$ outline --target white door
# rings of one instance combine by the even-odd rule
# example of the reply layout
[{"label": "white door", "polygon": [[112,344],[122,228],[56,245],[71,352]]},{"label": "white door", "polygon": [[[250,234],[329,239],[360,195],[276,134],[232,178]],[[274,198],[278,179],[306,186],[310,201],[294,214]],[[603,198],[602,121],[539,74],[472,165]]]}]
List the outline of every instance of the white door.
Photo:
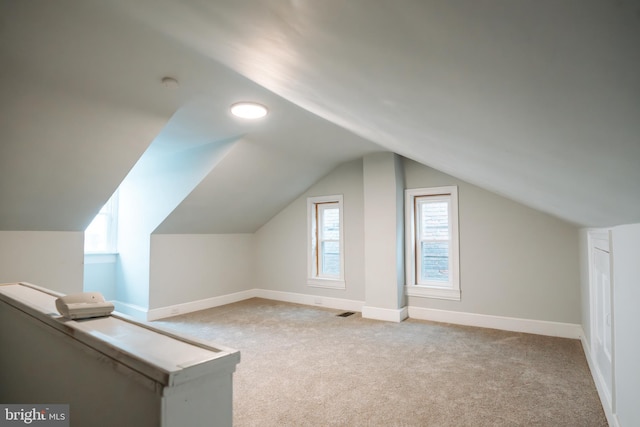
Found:
[{"label": "white door", "polygon": [[591,338],[592,353],[598,374],[601,378],[609,404],[612,404],[613,363],[612,320],[612,309],[609,241],[607,232],[606,236],[601,234],[592,236],[590,249],[591,273],[591,291],[592,325]]}]

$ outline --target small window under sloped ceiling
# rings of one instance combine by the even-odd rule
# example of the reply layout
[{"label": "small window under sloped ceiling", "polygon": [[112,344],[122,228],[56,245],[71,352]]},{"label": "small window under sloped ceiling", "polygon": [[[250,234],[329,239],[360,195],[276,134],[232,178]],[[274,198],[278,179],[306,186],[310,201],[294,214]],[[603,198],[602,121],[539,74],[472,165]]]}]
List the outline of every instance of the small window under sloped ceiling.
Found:
[{"label": "small window under sloped ceiling", "polygon": [[118,193],[117,190],[100,210],[85,231],[85,240],[84,251],[88,254],[94,254],[117,253],[117,233],[118,211]]}]

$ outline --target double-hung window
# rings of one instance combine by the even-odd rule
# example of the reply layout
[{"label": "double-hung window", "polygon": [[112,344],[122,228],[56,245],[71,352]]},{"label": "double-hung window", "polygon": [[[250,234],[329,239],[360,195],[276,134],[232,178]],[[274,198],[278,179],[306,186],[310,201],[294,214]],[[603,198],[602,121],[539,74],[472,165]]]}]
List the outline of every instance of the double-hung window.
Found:
[{"label": "double-hung window", "polygon": [[312,286],[345,289],[344,272],[343,209],[343,195],[330,196],[310,197],[307,202],[308,218],[308,285]]},{"label": "double-hung window", "polygon": [[419,296],[445,299],[460,300],[458,229],[457,187],[453,186],[443,187],[412,189],[405,190],[406,240],[406,264],[407,294],[411,296]]}]

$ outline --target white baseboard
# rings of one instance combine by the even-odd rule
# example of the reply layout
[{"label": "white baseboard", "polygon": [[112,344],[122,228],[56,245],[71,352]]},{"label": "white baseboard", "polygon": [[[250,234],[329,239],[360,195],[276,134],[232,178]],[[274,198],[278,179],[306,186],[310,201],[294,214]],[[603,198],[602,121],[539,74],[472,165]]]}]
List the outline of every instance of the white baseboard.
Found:
[{"label": "white baseboard", "polygon": [[361,312],[365,302],[361,301],[343,299],[339,298],[325,297],[303,294],[261,289],[254,289],[256,297],[267,299],[300,304],[318,306],[340,310]]},{"label": "white baseboard", "polygon": [[362,306],[362,317],[365,318],[372,319],[395,322],[400,322],[404,320],[408,317],[408,310],[406,306],[400,309],[391,309],[368,306]]},{"label": "white baseboard", "polygon": [[591,373],[604,411],[608,422],[611,427],[620,427],[618,419],[615,413],[613,413],[611,402],[609,400],[605,388],[604,381],[599,370],[596,366],[591,354],[591,350],[587,340],[583,333],[581,340],[584,353]]},{"label": "white baseboard", "polygon": [[187,303],[173,305],[149,310],[145,318],[150,321],[206,309],[228,304],[256,297],[261,298],[307,305],[320,306],[340,310],[361,311],[364,303],[361,301],[349,300],[337,298],[315,296],[311,295],[286,292],[261,289],[252,289],[231,294],[199,300]]},{"label": "white baseboard", "polygon": [[133,304],[120,301],[116,300],[111,301],[114,305],[117,312],[130,316],[135,319],[144,321],[147,320],[147,315],[148,311],[147,308]]},{"label": "white baseboard", "polygon": [[362,312],[363,317],[368,318],[396,322],[400,322],[408,317],[418,319],[528,333],[577,339],[581,339],[584,334],[580,325],[574,324],[506,317],[459,312],[410,306],[399,309],[388,309],[368,306],[362,301],[262,289],[251,289],[246,291],[148,310],[142,307],[114,301],[117,310],[134,317],[150,321],[232,303],[255,297],[299,304],[324,307],[341,310]]},{"label": "white baseboard", "polygon": [[575,324],[507,317],[434,309],[409,306],[408,313],[410,318],[463,325],[496,329],[519,332],[576,339],[581,339],[584,334],[581,325]]},{"label": "white baseboard", "polygon": [[296,293],[259,289],[251,289],[245,291],[179,304],[147,310],[145,309],[135,311],[129,308],[130,304],[118,303],[125,306],[125,310],[117,310],[139,319],[151,321],[228,304],[256,297],[286,302],[325,307],[340,310],[361,311],[364,302],[360,301],[328,297],[323,297]]},{"label": "white baseboard", "polygon": [[148,310],[146,314],[146,320],[151,321],[202,310],[228,304],[251,298],[256,297],[256,289],[248,290],[220,296],[208,298],[200,300],[158,308]]}]

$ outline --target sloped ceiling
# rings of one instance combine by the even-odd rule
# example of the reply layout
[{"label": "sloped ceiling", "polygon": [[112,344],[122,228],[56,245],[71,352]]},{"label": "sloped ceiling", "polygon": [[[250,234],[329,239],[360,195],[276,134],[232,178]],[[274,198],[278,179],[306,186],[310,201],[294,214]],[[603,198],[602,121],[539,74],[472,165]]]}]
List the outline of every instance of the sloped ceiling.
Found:
[{"label": "sloped ceiling", "polygon": [[[199,186],[158,230],[168,232],[219,232],[210,222],[224,223],[209,197],[227,195],[232,181],[235,194],[255,190],[238,203],[244,210],[268,188],[278,202],[237,223],[227,231],[249,231],[336,164],[374,150],[387,149],[582,226],[604,226],[640,222],[640,4],[634,0],[565,0],[542,2],[534,0],[346,1],[175,0],[18,2],[2,0],[0,12],[1,86],[0,229],[72,229],[86,224],[174,111],[194,97],[206,95],[220,103],[210,111],[219,112],[237,98],[253,97],[273,105],[287,117],[303,116],[306,120],[265,122],[274,129],[246,128],[243,143]],[[182,84],[175,93],[163,92],[157,83],[163,75],[174,75]],[[323,133],[331,128],[333,142],[344,140],[344,151],[331,144],[322,150]],[[262,171],[243,181],[242,166],[251,171]],[[272,180],[256,186],[256,177],[270,176]],[[93,152],[101,161],[82,160]]]},{"label": "sloped ceiling", "polygon": [[[209,179],[202,183],[205,189],[196,192],[184,202],[202,211],[194,212],[181,208],[162,229],[173,233],[218,232],[252,232],[319,178],[345,159],[352,159],[383,148],[300,108],[212,59],[168,36],[142,24],[106,4],[71,0],[55,1],[0,2],[0,200],[0,230],[84,230],[152,142],[155,150],[182,150],[209,143],[235,138],[255,144],[264,153],[257,157],[254,149],[244,158],[232,157],[238,169],[225,166],[228,173],[216,173],[217,185]],[[252,99],[270,106],[269,119],[253,123],[232,118],[229,111],[231,103]],[[252,209],[245,211],[246,204],[232,204],[205,190],[213,185],[244,197],[266,189],[274,194],[266,201],[254,196]],[[160,82],[165,75],[177,78],[180,84],[176,89],[166,88]],[[216,203],[224,203],[226,212],[223,216]]]}]

